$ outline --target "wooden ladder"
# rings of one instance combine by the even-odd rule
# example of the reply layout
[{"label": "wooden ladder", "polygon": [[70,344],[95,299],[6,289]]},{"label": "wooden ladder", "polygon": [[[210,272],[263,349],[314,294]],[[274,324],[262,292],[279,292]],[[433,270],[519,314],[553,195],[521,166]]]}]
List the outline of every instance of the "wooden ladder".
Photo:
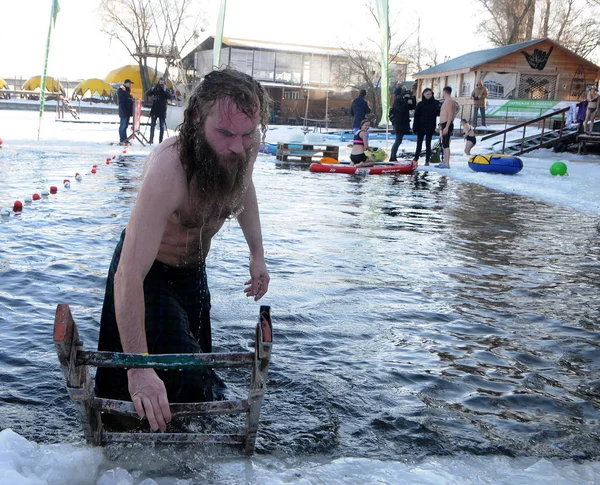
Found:
[{"label": "wooden ladder", "polygon": [[[56,311],[53,340],[66,381],[68,391],[78,413],[87,442],[96,446],[117,442],[192,443],[217,443],[241,446],[246,454],[253,455],[270,360],[272,343],[272,326],[269,306],[261,306],[255,333],[255,352],[145,355],[83,350],[77,327],[67,304],[59,304]],[[94,382],[90,375],[89,366],[121,368],[193,369],[217,367],[251,367],[249,395],[247,399],[189,403],[170,403],[172,418],[193,415],[220,415],[240,413],[246,413],[245,425],[241,434],[219,434],[140,432],[117,433],[105,431],[102,421],[102,413],[114,414],[138,418],[132,402],[95,397]]]}]

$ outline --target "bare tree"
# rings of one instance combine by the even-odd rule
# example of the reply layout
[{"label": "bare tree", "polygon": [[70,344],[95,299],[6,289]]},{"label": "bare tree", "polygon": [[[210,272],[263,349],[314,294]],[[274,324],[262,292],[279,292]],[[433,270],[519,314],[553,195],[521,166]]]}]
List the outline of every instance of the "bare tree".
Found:
[{"label": "bare tree", "polygon": [[547,37],[558,42],[565,47],[584,57],[592,56],[600,44],[600,0],[544,0],[545,5],[538,30],[539,37]]},{"label": "bare tree", "polygon": [[[368,39],[364,42],[357,45],[352,44],[341,47],[347,58],[349,69],[340,70],[336,75],[336,83],[353,87],[357,89],[366,89],[367,97],[371,102],[372,114],[378,121],[382,114],[382,108],[381,91],[378,85],[381,80],[381,69],[380,54],[381,50],[379,38],[376,39]],[[397,71],[403,57],[403,53],[409,49],[409,42],[416,32],[416,29],[403,37],[399,36],[392,23],[388,38],[389,56],[388,65],[391,71]],[[365,3],[365,7],[379,32],[379,21],[374,2],[370,0]],[[396,72],[395,78],[406,76],[405,71],[401,74]],[[397,19],[400,15],[390,16]]]},{"label": "bare tree", "polygon": [[478,0],[487,12],[489,17],[480,23],[479,27],[487,36],[491,43],[497,46],[503,46],[531,39],[533,29],[535,13],[535,0]]},{"label": "bare tree", "polygon": [[144,94],[156,80],[149,78],[148,69],[148,62],[150,58],[155,58],[155,70],[159,57],[164,58],[168,68],[176,64],[180,58],[182,50],[194,39],[198,37],[198,17],[190,13],[191,7],[195,2],[191,0],[100,0],[100,8],[104,21],[103,31],[123,45],[131,57],[135,60],[139,67],[143,90]]},{"label": "bare tree", "polygon": [[423,40],[421,36],[420,19],[419,17],[417,24],[416,35],[416,39],[414,43],[408,43],[400,52],[401,56],[408,61],[409,72],[418,72],[431,67],[439,63],[439,54],[435,42],[427,38]]}]

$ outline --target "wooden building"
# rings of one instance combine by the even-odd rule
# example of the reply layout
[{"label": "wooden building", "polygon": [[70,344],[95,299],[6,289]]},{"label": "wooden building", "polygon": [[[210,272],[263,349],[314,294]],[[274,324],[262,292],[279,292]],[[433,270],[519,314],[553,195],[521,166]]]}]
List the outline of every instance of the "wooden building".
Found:
[{"label": "wooden building", "polygon": [[489,101],[498,100],[519,100],[522,106],[548,106],[552,103],[580,101],[584,98],[588,87],[597,83],[600,76],[600,70],[598,66],[548,38],[531,40],[515,44],[468,53],[419,72],[412,76],[416,79],[418,94],[426,87],[432,88],[436,97],[441,97],[443,86],[452,86],[454,96],[463,108],[472,105],[471,94],[477,81],[482,81],[489,91]]},{"label": "wooden building", "polygon": [[[223,38],[221,50],[221,64],[230,66],[254,77],[265,87],[274,101],[274,119],[286,123],[301,123],[304,117],[314,120],[335,119],[339,116],[350,119],[345,111],[349,109],[352,100],[358,93],[355,87],[362,85],[362,80],[358,72],[353,72],[346,53],[342,49],[228,38]],[[214,36],[210,36],[184,58],[183,63],[190,81],[197,81],[213,69],[213,58]],[[407,63],[401,59],[396,59],[390,66],[390,79],[402,81],[406,79]],[[379,66],[374,64],[373,70],[376,74],[379,70]]]}]

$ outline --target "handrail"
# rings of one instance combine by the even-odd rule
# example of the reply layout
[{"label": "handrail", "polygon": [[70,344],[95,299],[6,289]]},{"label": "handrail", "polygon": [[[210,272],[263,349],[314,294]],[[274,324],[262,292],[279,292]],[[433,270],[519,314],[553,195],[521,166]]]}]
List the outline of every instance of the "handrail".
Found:
[{"label": "handrail", "polygon": [[[507,133],[518,129],[523,128],[520,150],[517,154],[523,153],[547,146],[549,143],[544,141],[544,136],[546,136],[546,119],[562,114],[561,125],[559,132],[559,137],[552,141],[561,141],[564,137],[565,114],[572,108],[570,107],[566,107],[527,121],[511,127],[482,137],[482,141],[498,136],[503,135],[502,144],[502,153],[505,153]],[[538,146],[525,148],[526,131],[526,127],[539,122],[542,121],[542,133],[534,136],[539,136],[540,142]],[[581,102],[575,105],[576,107],[580,106]]]},{"label": "handrail", "polygon": [[[529,125],[546,119],[569,111],[570,107],[566,108],[562,108],[553,112],[534,119],[529,120],[524,122],[517,125],[512,126],[501,131],[498,131],[491,134],[486,135],[480,139],[484,141],[495,136],[509,132]],[[579,106],[579,102],[576,106]]]}]

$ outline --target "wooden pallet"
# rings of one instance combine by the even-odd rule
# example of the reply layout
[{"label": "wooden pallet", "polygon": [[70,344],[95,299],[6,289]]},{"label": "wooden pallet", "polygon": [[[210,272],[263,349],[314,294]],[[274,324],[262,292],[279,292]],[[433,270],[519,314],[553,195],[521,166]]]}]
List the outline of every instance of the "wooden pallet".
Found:
[{"label": "wooden pallet", "polygon": [[591,134],[580,134],[577,136],[578,148],[578,153],[587,153],[587,144],[594,145],[600,145],[600,133],[593,133]]},{"label": "wooden pallet", "polygon": [[[67,389],[79,416],[87,443],[97,446],[116,442],[191,443],[217,443],[241,446],[246,454],[253,454],[260,416],[260,411],[265,391],[272,344],[272,329],[269,306],[261,306],[255,333],[255,352],[230,353],[145,355],[83,350],[76,325],[67,304],[58,304],[54,325],[54,342],[67,385]],[[190,415],[206,415],[246,413],[245,427],[240,434],[220,434],[137,432],[118,433],[105,431],[101,418],[104,413],[138,418],[132,402],[95,397],[94,382],[90,375],[89,366],[121,368],[133,368],[180,369],[247,366],[251,368],[249,395],[247,399],[206,402],[169,404],[173,418]]]},{"label": "wooden pallet", "polygon": [[283,143],[277,143],[276,159],[282,161],[289,161],[287,157],[299,157],[302,162],[310,164],[313,157],[318,158],[329,157],[337,160],[339,157],[339,146],[335,145],[315,145],[305,144]]}]

